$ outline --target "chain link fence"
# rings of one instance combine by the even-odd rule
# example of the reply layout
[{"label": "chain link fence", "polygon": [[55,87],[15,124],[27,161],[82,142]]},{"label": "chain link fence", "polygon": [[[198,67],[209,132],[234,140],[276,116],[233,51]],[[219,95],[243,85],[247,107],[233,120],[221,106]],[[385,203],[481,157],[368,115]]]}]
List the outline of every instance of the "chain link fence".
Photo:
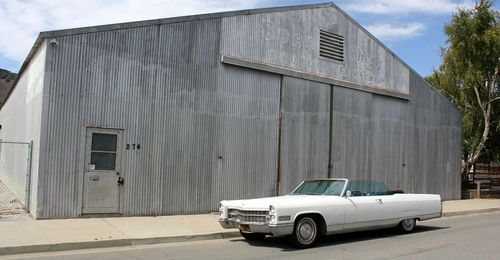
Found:
[{"label": "chain link fence", "polygon": [[10,142],[0,141],[0,215],[6,215],[19,214],[26,209],[29,213],[31,176],[31,157],[32,143]]}]

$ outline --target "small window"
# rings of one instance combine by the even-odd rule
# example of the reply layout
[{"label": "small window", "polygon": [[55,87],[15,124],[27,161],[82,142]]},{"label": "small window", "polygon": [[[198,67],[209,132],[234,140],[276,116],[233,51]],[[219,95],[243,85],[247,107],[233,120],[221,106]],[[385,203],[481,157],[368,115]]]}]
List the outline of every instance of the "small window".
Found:
[{"label": "small window", "polygon": [[111,134],[93,133],[92,136],[91,153],[90,164],[94,166],[94,170],[115,170],[116,164],[117,135]]},{"label": "small window", "polygon": [[344,37],[340,35],[329,32],[328,31],[320,30],[320,56],[337,61],[342,62],[344,61]]},{"label": "small window", "polygon": [[117,135],[111,134],[93,133],[92,136],[92,150],[103,151],[116,151]]}]

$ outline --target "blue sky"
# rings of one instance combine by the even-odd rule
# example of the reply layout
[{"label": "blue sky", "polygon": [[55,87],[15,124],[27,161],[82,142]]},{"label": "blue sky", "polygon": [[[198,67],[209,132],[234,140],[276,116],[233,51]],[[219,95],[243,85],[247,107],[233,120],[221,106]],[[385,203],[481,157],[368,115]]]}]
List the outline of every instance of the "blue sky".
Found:
[{"label": "blue sky", "polygon": [[[325,1],[274,0],[270,1],[256,0],[118,0],[0,0],[0,67],[17,72],[30,49],[38,33],[42,31],[151,19],[203,13],[264,7],[329,2]],[[444,25],[450,21],[452,13],[460,6],[472,6],[474,2],[470,0],[332,0],[340,7],[366,28],[419,73],[423,76],[431,74],[433,69],[438,67],[440,63],[440,47],[444,46],[446,38],[443,33]]]}]

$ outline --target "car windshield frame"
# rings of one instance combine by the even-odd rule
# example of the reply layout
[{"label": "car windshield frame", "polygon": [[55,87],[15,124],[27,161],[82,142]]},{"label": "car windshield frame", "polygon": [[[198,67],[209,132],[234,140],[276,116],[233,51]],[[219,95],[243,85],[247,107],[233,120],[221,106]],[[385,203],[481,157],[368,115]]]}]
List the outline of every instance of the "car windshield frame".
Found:
[{"label": "car windshield frame", "polygon": [[[293,190],[289,195],[313,195],[336,196],[341,197],[345,194],[345,190],[347,186],[348,180],[346,179],[319,179],[317,180],[310,180],[304,181]],[[328,189],[335,188],[336,191],[340,190],[340,194],[334,193],[336,194],[328,193],[333,191]],[[342,183],[336,188],[331,186],[334,183]],[[308,188],[308,191],[302,191],[306,188]],[[341,186],[341,189],[337,188]],[[312,185],[316,184],[316,186]],[[304,185],[308,185],[307,187]]]}]

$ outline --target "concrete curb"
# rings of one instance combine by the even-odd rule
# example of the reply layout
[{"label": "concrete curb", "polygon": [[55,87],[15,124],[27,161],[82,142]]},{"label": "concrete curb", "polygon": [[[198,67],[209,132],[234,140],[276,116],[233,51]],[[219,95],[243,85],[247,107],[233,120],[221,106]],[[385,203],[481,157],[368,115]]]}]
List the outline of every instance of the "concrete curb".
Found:
[{"label": "concrete curb", "polygon": [[459,216],[466,215],[474,214],[487,213],[495,212],[500,211],[500,208],[489,208],[487,209],[468,210],[464,211],[451,212],[443,213],[443,217]]},{"label": "concrete curb", "polygon": [[50,244],[34,245],[19,246],[5,247],[0,247],[0,256],[5,255],[23,254],[32,253],[50,252],[76,250],[97,248],[116,247],[141,245],[166,243],[196,241],[231,238],[240,236],[239,232],[220,232],[218,233],[212,233],[195,235],[162,237],[144,238],[117,239],[111,240],[89,241]]},{"label": "concrete curb", "polygon": [[[232,238],[241,236],[237,230],[236,232],[222,232],[202,234],[181,236],[154,237],[150,238],[134,238],[109,240],[89,241],[50,244],[34,245],[19,246],[5,247],[0,247],[0,256],[5,255],[23,254],[32,253],[50,252],[99,248],[114,247],[131,246],[153,244],[196,241]],[[491,208],[485,209],[460,211],[443,213],[443,217],[448,217],[484,213],[488,213],[500,211],[500,208]]]}]

